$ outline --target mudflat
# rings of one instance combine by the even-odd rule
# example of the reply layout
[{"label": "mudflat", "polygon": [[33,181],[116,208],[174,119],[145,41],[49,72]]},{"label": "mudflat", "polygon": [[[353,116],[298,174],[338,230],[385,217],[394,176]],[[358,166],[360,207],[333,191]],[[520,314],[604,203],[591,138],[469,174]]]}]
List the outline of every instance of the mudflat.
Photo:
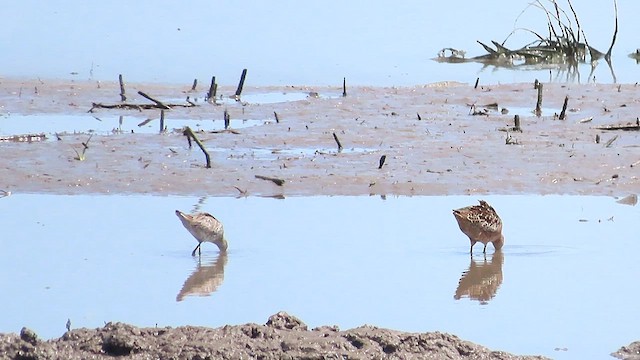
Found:
[{"label": "mudflat", "polygon": [[[136,92],[140,90],[163,102],[189,105],[187,95],[196,106],[174,107],[165,111],[166,132],[154,134],[120,133],[100,134],[78,133],[46,134],[47,140],[23,136],[16,142],[18,133],[2,133],[1,189],[14,192],[63,193],[128,193],[226,196],[393,195],[491,194],[564,194],[623,195],[637,191],[640,160],[638,131],[614,131],[597,129],[604,126],[636,124],[640,89],[635,84],[615,85],[544,84],[541,116],[533,114],[538,94],[532,83],[478,86],[447,82],[410,87],[347,87],[347,97],[342,97],[342,88],[304,86],[245,88],[239,101],[229,100],[236,88],[220,86],[216,103],[203,101],[207,89],[192,91],[190,86],[158,84],[127,84],[127,104],[154,104]],[[6,121],[21,121],[20,115],[114,116],[133,117],[159,124],[160,109],[92,109],[92,104],[122,105],[117,82],[2,79],[0,83],[0,110]],[[181,128],[172,128],[172,119],[192,120],[192,128],[211,156],[211,168],[205,168],[205,155],[195,144],[190,148]],[[257,95],[299,95],[295,101],[249,102],[242,98]],[[222,123],[225,110],[231,117],[228,131],[213,130],[213,122]],[[559,119],[565,96],[569,98],[564,121]],[[239,127],[246,120],[262,122],[259,126]],[[514,115],[519,115],[521,132],[514,128]],[[261,177],[281,179],[281,185]],[[83,161],[77,154],[84,151]]]}]

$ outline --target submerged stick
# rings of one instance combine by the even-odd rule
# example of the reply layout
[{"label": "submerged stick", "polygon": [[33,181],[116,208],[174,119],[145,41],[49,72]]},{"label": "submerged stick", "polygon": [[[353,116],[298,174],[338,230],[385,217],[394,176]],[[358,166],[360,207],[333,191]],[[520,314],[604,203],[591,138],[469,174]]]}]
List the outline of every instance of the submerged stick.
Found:
[{"label": "submerged stick", "polygon": [[333,132],[333,135],[334,139],[338,146],[338,152],[341,152],[343,148],[343,147],[338,138],[335,132]]},{"label": "submerged stick", "polygon": [[124,83],[122,74],[119,74],[120,93],[121,100],[122,102],[126,101],[126,99]]},{"label": "submerged stick", "polygon": [[230,123],[230,116],[227,110],[225,108],[223,117],[224,119],[224,128],[226,131],[229,127]]},{"label": "submerged stick", "polygon": [[205,154],[206,162],[206,168],[211,168],[210,156],[206,149],[202,143],[195,135],[189,126],[186,126],[183,132],[183,134],[188,137],[187,138],[189,143],[189,147],[191,148],[191,138],[193,139],[203,152]]},{"label": "submerged stick", "polygon": [[538,118],[541,114],[541,109],[543,93],[543,85],[544,84],[540,83],[538,85],[537,91],[538,89],[537,95],[537,99],[535,111],[537,117],[538,115]]},{"label": "submerged stick", "polygon": [[284,180],[276,178],[259,175],[255,175],[255,179],[256,178],[263,180],[271,181],[277,185],[278,186],[283,186],[285,182]]},{"label": "submerged stick", "polygon": [[138,94],[155,103],[160,108],[169,110],[171,108],[160,101],[153,98],[145,93],[141,91],[138,91]]},{"label": "submerged stick", "polygon": [[560,120],[565,120],[566,116],[566,111],[568,103],[568,96],[565,96],[565,97],[562,109],[560,114],[559,117]]},{"label": "submerged stick", "polygon": [[343,92],[342,96],[345,97],[347,96],[346,83],[346,77],[343,77]]},{"label": "submerged stick", "polygon": [[242,91],[247,73],[247,68],[243,69],[239,83],[235,94],[236,99],[239,99]]}]

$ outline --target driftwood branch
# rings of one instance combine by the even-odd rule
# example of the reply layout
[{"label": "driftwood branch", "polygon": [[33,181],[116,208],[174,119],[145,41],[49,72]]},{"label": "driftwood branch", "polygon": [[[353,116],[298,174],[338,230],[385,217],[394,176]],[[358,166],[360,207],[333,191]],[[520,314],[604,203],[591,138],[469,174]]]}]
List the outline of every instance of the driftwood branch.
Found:
[{"label": "driftwood branch", "polygon": [[203,152],[205,154],[206,162],[206,168],[211,168],[211,165],[210,156],[206,149],[202,143],[195,135],[191,129],[187,126],[184,131],[183,134],[188,137],[187,138],[189,142],[189,146],[191,147],[191,139],[193,139]]},{"label": "driftwood branch", "polygon": [[[91,113],[96,109],[117,109],[138,110],[138,111],[154,109],[167,109],[164,107],[159,106],[156,104],[136,104],[128,103],[116,104],[112,104],[92,103],[92,107],[87,112]],[[187,103],[185,104],[166,104],[164,105],[170,108],[179,107],[194,107],[199,105],[192,103]]]},{"label": "driftwood branch", "polygon": [[283,186],[285,182],[284,180],[276,178],[259,175],[255,175],[255,179],[256,178],[263,180],[271,181],[277,185],[278,186]]},{"label": "driftwood branch", "polygon": [[138,91],[138,94],[149,100],[153,102],[157,105],[158,108],[169,110],[171,109],[170,107],[158,100],[153,98],[145,93],[141,91]]}]

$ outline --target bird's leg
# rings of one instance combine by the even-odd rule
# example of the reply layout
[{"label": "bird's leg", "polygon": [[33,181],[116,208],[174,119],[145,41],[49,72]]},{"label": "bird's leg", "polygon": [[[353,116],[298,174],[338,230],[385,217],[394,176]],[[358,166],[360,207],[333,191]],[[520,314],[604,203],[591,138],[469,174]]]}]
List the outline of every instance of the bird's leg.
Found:
[{"label": "bird's leg", "polygon": [[483,254],[486,254],[486,250],[487,244],[485,243],[484,245]]},{"label": "bird's leg", "polygon": [[473,246],[475,245],[476,241],[473,241],[471,238],[470,240],[470,244],[471,242],[470,249],[470,253],[472,256],[473,252]]},{"label": "bird's leg", "polygon": [[[196,250],[200,250],[200,247],[201,243],[198,243],[198,244],[194,249],[192,253],[192,256],[196,256],[195,255]],[[200,256],[200,251],[199,254]]]}]

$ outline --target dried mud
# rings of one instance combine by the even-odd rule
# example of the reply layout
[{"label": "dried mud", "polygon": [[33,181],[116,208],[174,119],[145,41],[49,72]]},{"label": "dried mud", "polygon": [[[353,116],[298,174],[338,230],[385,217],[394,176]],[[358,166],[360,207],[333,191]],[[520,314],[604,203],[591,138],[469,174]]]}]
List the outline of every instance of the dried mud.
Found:
[{"label": "dried mud", "polygon": [[[128,85],[129,102],[150,103],[134,91],[141,90],[165,102],[182,102],[185,97],[199,98],[198,106],[166,111],[167,134],[113,134],[92,137],[83,162],[75,159],[88,138],[88,134],[61,134],[60,140],[0,143],[3,154],[0,188],[12,192],[62,193],[130,193],[226,196],[242,194],[252,196],[362,195],[518,194],[522,193],[624,195],[638,190],[639,143],[638,131],[598,131],[597,126],[635,122],[638,116],[640,88],[634,85],[575,85],[545,84],[542,117],[533,115],[537,94],[532,84],[489,85],[475,89],[467,84],[440,83],[422,86],[399,88],[352,87],[344,98],[340,88],[292,87],[245,88],[244,94],[311,94],[302,100],[273,103],[251,103],[229,101],[217,106],[201,101],[205,90],[192,92],[186,87],[151,84]],[[57,114],[86,115],[93,102],[117,105],[120,101],[117,83],[25,81],[5,79],[0,82],[0,102],[4,116],[11,114]],[[193,127],[211,154],[212,168],[204,168],[205,156],[195,145],[190,150],[181,131],[170,131],[172,119],[193,119]],[[222,121],[225,109],[230,115],[232,129],[244,119],[263,120],[264,125],[236,129],[232,132],[212,133],[211,120]],[[158,124],[159,110],[119,110],[95,109],[92,116],[122,115],[126,117],[151,118]],[[565,96],[569,97],[567,120],[557,120]],[[504,131],[512,128],[515,114],[520,115],[522,132]],[[285,180],[283,186],[259,179],[256,174]],[[488,110],[486,115],[470,115],[470,104],[476,104],[476,111]],[[219,94],[233,94],[233,88],[220,87]],[[334,132],[344,148],[338,153]],[[379,170],[379,160],[384,155],[387,160]],[[497,102],[497,109],[482,106]],[[618,136],[608,147],[607,142]]]}]

